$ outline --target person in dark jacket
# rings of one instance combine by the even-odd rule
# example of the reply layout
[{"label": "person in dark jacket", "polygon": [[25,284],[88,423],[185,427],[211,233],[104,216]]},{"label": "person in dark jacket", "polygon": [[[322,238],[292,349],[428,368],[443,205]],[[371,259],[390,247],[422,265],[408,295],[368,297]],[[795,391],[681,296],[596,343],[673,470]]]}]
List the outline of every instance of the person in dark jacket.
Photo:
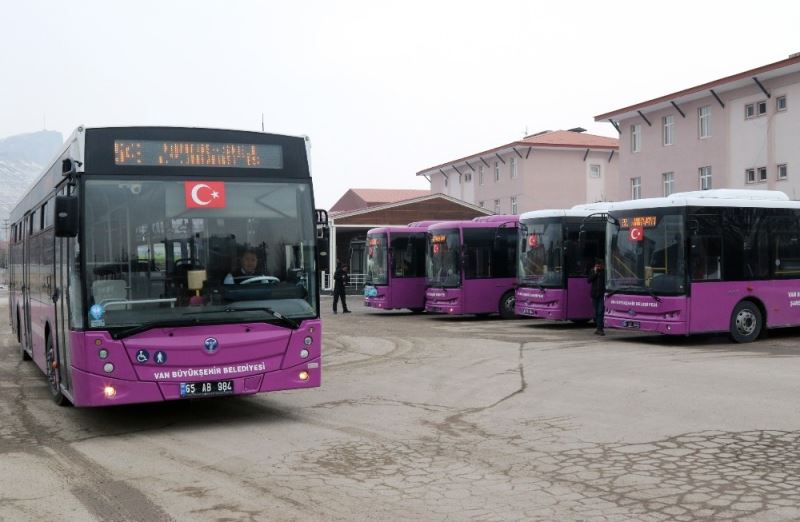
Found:
[{"label": "person in dark jacket", "polygon": [[588,281],[591,283],[591,290],[590,294],[592,299],[594,314],[594,319],[596,327],[595,334],[604,336],[604,305],[605,283],[605,274],[603,261],[598,259],[595,264],[588,277]]},{"label": "person in dark jacket", "polygon": [[334,274],[333,309],[333,313],[337,314],[337,307],[339,299],[341,299],[343,311],[343,313],[350,313],[346,301],[345,287],[349,282],[349,276],[347,272],[348,268],[347,265],[339,265]]}]

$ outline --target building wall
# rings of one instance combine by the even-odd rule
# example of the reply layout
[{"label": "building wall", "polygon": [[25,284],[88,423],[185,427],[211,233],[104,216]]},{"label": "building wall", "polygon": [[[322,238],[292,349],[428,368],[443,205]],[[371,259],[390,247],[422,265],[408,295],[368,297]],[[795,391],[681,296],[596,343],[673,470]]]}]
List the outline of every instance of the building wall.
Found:
[{"label": "building wall", "polygon": [[[591,151],[584,162],[585,150],[533,148],[529,155],[527,149],[518,147],[521,157],[513,152],[501,154],[502,161],[493,155],[484,157],[489,167],[479,160],[469,160],[475,171],[471,172],[467,166],[457,165],[463,175],[459,183],[459,175],[450,168],[445,169],[449,178],[446,187],[441,172],[431,172],[431,191],[443,193],[483,207],[495,212],[495,200],[499,201],[498,213],[512,213],[512,197],[517,197],[517,213],[546,208],[570,207],[577,204],[617,198],[617,187],[619,183],[619,156],[616,151],[611,157],[611,151]],[[592,164],[600,166],[601,178],[592,178],[590,174]],[[511,176],[512,156],[516,157],[517,169],[516,177]],[[495,163],[499,169],[499,181],[495,176]],[[480,179],[480,166],[483,166],[483,185]],[[467,181],[467,173],[471,174],[471,180]]]},{"label": "building wall", "polygon": [[[719,94],[726,107],[721,106],[711,94],[690,103],[678,104],[686,117],[681,116],[674,107],[657,111],[642,111],[650,122],[650,127],[639,115],[620,121],[619,181],[616,187],[622,199],[631,198],[631,178],[641,177],[641,197],[656,197],[664,195],[663,174],[669,172],[674,174],[674,192],[700,190],[700,168],[706,166],[712,167],[712,188],[778,189],[785,192],[794,199],[800,198],[800,120],[800,74],[793,74],[762,82],[772,96],[768,99],[754,82],[751,86]],[[701,138],[699,134],[699,107],[708,106],[711,112],[711,137]],[[674,119],[674,140],[672,145],[662,145],[662,117],[672,115]],[[745,169],[767,166],[767,182],[747,183]],[[767,115],[745,118],[745,105],[767,100]],[[641,152],[632,152],[631,126],[641,125]],[[777,181],[777,166],[782,163],[788,165],[788,180]],[[780,112],[776,111],[776,98],[784,94],[787,100],[787,110]]]}]

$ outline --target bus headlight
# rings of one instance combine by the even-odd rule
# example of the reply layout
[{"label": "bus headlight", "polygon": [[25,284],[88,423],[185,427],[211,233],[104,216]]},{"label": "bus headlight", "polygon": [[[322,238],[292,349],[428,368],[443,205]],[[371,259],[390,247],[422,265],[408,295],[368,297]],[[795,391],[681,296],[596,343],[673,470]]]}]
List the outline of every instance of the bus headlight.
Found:
[{"label": "bus headlight", "polygon": [[108,351],[105,349],[100,349],[98,353],[98,357],[101,359],[107,359],[108,355]]},{"label": "bus headlight", "polygon": [[308,372],[304,371],[300,371],[302,372],[299,372],[298,376],[301,381],[306,381],[309,379],[309,375]]},{"label": "bus headlight", "polygon": [[103,391],[105,398],[110,399],[116,396],[116,389],[112,386],[109,385],[104,387]]},{"label": "bus headlight", "polygon": [[312,337],[308,336],[304,338],[304,343],[306,346],[310,346],[313,342],[313,341]]},{"label": "bus headlight", "polygon": [[306,349],[302,349],[300,352],[300,357],[304,359],[308,357],[309,355],[309,351]]},{"label": "bus headlight", "polygon": [[103,369],[106,373],[110,373],[114,371],[114,365],[111,363],[106,363],[105,365],[104,363]]}]

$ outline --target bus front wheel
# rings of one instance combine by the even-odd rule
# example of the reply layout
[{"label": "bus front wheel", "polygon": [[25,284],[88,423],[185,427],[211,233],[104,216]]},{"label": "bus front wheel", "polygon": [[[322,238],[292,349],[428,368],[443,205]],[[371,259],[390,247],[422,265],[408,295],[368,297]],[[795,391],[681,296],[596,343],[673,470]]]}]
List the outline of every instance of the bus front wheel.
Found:
[{"label": "bus front wheel", "polygon": [[751,342],[758,338],[763,327],[763,320],[761,312],[758,306],[751,301],[741,301],[734,309],[731,318],[730,329],[730,333],[733,340],[739,343],[744,343]]},{"label": "bus front wheel", "polygon": [[516,316],[515,309],[515,295],[514,291],[509,291],[504,294],[500,299],[499,310],[500,316],[504,319],[508,319],[512,318]]},{"label": "bus front wheel", "polygon": [[51,335],[47,335],[45,348],[46,354],[47,376],[52,399],[58,406],[64,406],[69,404],[68,400],[61,391],[60,386],[60,369],[56,350]]}]

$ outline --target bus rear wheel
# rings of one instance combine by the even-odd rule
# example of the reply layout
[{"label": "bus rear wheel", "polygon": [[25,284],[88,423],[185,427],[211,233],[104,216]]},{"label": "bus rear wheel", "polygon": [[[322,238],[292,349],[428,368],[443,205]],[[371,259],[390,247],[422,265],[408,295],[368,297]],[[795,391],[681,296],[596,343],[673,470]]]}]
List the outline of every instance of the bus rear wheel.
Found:
[{"label": "bus rear wheel", "polygon": [[46,356],[47,377],[52,399],[57,405],[62,406],[69,404],[68,400],[61,391],[60,386],[60,369],[57,354],[52,340],[52,336],[47,335],[45,348]]},{"label": "bus rear wheel", "polygon": [[730,325],[730,335],[735,342],[742,343],[746,343],[751,342],[758,338],[763,327],[763,320],[761,312],[757,305],[751,301],[742,301],[737,304],[732,313]]},{"label": "bus rear wheel", "polygon": [[506,319],[514,318],[516,316],[515,309],[515,294],[513,290],[507,292],[501,297],[499,305],[499,311],[501,318]]}]

